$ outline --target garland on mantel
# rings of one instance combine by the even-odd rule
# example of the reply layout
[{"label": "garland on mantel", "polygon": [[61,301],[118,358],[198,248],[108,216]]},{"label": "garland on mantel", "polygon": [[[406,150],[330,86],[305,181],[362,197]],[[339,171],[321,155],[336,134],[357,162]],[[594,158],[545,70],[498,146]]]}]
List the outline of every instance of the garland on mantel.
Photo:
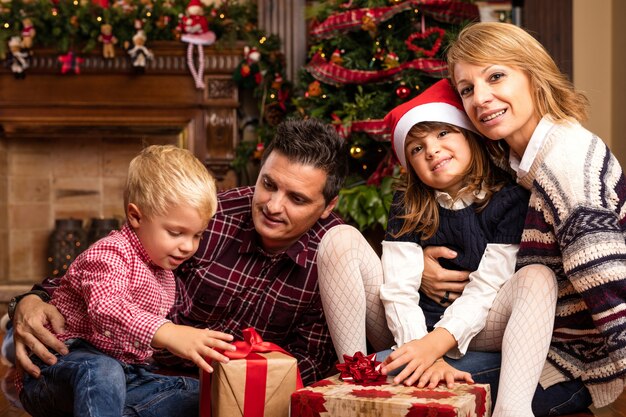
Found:
[{"label": "garland on mantel", "polygon": [[[233,46],[237,41],[257,45],[266,37],[257,28],[257,10],[255,2],[250,0],[194,0],[0,0],[0,59],[6,59],[17,78],[24,77],[30,56],[39,48],[50,48],[58,51],[64,73],[79,73],[80,55],[102,47],[103,59],[111,58],[116,54],[128,54],[135,67],[143,67],[152,57],[148,48],[150,41],[175,41],[189,33],[187,24],[198,23],[199,19],[213,38],[203,45],[215,43],[216,48]],[[197,45],[196,40],[186,41]]]}]

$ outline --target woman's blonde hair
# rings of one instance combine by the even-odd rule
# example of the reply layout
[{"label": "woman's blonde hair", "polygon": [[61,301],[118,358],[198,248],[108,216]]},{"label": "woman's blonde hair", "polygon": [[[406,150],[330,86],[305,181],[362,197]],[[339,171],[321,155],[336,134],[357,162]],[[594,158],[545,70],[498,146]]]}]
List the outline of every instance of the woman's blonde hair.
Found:
[{"label": "woman's blonde hair", "polygon": [[190,151],[170,145],[153,145],[145,148],[130,162],[124,194],[124,202],[125,208],[131,203],[135,204],[148,217],[163,215],[171,208],[185,205],[197,209],[201,217],[208,221],[215,213],[217,206],[217,201],[215,181],[207,169]]},{"label": "woman's blonde hair", "polygon": [[447,53],[448,67],[452,82],[456,86],[454,71],[456,65],[462,61],[473,65],[500,64],[519,68],[529,76],[534,106],[540,117],[550,115],[555,122],[570,120],[583,121],[587,119],[589,102],[584,94],[576,90],[565,74],[561,72],[552,58],[542,45],[526,31],[513,24],[496,22],[483,22],[467,25],[459,34],[456,40],[451,41]]},{"label": "woman's blonde hair", "polygon": [[[493,194],[500,190],[510,180],[505,173],[494,165],[490,159],[481,137],[473,132],[450,124],[438,122],[421,122],[412,127],[408,134],[406,144],[409,144],[412,138],[422,138],[432,131],[445,129],[449,131],[462,133],[468,142],[471,154],[470,164],[464,175],[464,185],[455,198],[457,199],[464,195],[471,195],[479,191],[485,191],[485,197],[475,204],[477,212],[481,210],[487,205]],[[436,190],[424,184],[419,178],[413,169],[409,167],[396,188],[404,193],[402,203],[405,213],[399,217],[405,220],[400,230],[392,236],[396,238],[408,233],[415,232],[420,234],[422,239],[427,239],[433,236],[439,227],[439,207],[435,195]]]}]

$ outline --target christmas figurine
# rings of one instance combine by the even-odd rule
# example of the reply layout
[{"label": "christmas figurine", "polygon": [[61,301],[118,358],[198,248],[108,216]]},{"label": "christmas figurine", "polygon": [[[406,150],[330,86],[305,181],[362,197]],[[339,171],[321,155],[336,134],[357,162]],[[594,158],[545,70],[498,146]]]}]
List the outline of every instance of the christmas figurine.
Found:
[{"label": "christmas figurine", "polygon": [[186,15],[181,18],[180,24],[180,28],[183,34],[181,39],[185,42],[204,45],[209,45],[215,42],[215,36],[214,32],[210,31],[208,26],[208,22],[204,14],[203,6],[199,0],[190,0],[190,1],[186,9]]},{"label": "christmas figurine", "polygon": [[[209,29],[208,22],[205,16],[203,7],[199,0],[190,0],[186,10],[186,15],[181,18],[179,28],[182,32],[181,40],[189,44],[187,51],[187,60],[189,68],[195,82],[196,88],[201,89],[206,88],[203,81],[204,61],[204,55],[203,46],[213,44],[216,39],[215,33]],[[194,46],[195,44],[198,57],[198,66],[196,70],[194,62]]]},{"label": "christmas figurine", "polygon": [[28,49],[32,49],[34,39],[36,32],[35,28],[30,18],[27,17],[22,20],[23,27],[21,32],[22,40],[22,44],[23,48]]},{"label": "christmas figurine", "polygon": [[14,36],[10,38],[8,43],[9,49],[9,54],[8,61],[10,64],[11,69],[16,79],[21,79],[25,78],[25,70],[30,66],[29,59],[29,53],[22,51],[22,39],[18,36]]},{"label": "christmas figurine", "polygon": [[388,52],[384,59],[383,64],[383,65],[385,69],[390,69],[398,67],[400,65],[399,60],[399,58],[397,54],[393,52]]},{"label": "christmas figurine", "polygon": [[113,35],[112,30],[112,26],[109,24],[102,24],[101,27],[101,33],[98,37],[98,41],[100,41],[103,45],[103,57],[106,59],[111,59],[115,57],[114,45],[118,42],[117,38]]},{"label": "christmas figurine", "polygon": [[131,59],[132,65],[137,72],[143,72],[148,61],[153,59],[153,54],[145,45],[146,40],[146,36],[143,30],[139,30],[133,37],[132,39],[134,46],[127,51]]}]

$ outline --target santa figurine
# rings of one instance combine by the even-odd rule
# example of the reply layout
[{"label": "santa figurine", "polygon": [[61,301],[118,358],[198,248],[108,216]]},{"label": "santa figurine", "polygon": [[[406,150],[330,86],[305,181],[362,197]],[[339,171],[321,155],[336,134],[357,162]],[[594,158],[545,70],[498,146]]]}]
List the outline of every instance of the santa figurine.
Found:
[{"label": "santa figurine", "polygon": [[[186,10],[186,15],[181,17],[179,25],[179,29],[182,33],[181,40],[189,44],[187,50],[187,60],[189,68],[195,82],[196,88],[201,89],[206,88],[203,81],[204,61],[204,55],[203,46],[213,44],[216,39],[215,33],[209,29],[208,21],[204,15],[204,10],[200,0],[190,0]],[[196,69],[194,61],[194,45],[198,58],[198,64]]]},{"label": "santa figurine", "polygon": [[199,0],[190,0],[190,1],[186,9],[186,15],[181,18],[180,27],[182,34],[181,40],[188,43],[202,45],[210,45],[214,43],[216,39],[216,36],[214,32],[209,30],[208,22],[204,14],[204,10],[202,4]]}]

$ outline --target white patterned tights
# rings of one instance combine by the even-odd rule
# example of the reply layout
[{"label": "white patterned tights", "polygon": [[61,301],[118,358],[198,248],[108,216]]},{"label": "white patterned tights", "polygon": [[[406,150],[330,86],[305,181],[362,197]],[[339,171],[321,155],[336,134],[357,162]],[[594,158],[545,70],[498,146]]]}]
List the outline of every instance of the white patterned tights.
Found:
[{"label": "white patterned tights", "polygon": [[[501,288],[489,313],[485,328],[473,340],[469,349],[481,351],[502,350],[502,359],[498,398],[493,417],[532,417],[531,403],[547,354],[552,333],[557,292],[554,274],[546,266],[532,265],[521,269]],[[366,336],[375,352],[389,348],[393,343],[393,338],[387,327],[383,306],[379,297],[379,288],[383,281],[382,265],[379,258],[358,230],[348,225],[340,225],[326,233],[319,246],[318,261],[319,286],[324,310],[337,355],[342,362],[344,354],[351,355],[358,351],[366,352]]]}]

